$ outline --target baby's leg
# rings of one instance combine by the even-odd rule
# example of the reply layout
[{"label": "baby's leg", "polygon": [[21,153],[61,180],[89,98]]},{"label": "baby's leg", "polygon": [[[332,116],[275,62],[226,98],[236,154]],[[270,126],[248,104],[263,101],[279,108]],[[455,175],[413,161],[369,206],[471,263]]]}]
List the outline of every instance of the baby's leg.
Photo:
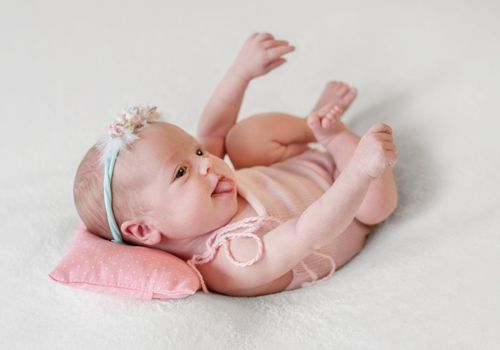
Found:
[{"label": "baby's leg", "polygon": [[305,118],[283,113],[278,113],[262,113],[250,116],[244,119],[232,127],[225,139],[225,145],[227,153],[235,169],[262,165],[267,166],[302,153],[309,149],[308,143],[316,141],[315,137],[310,128],[308,128]]},{"label": "baby's leg", "polygon": [[[383,221],[395,210],[397,203],[397,191],[393,175],[392,168],[388,168],[380,178],[372,182],[368,191],[356,215],[356,219],[368,225],[375,225]],[[349,162],[361,138],[347,128],[343,132],[336,136],[329,144],[325,146],[334,159],[336,166],[334,177],[337,178]]]},{"label": "baby's leg", "polygon": [[[318,132],[314,134],[308,126],[306,118],[276,112],[274,113],[261,113],[250,116],[240,121],[231,128],[225,139],[225,147],[231,161],[236,169],[260,165],[270,165],[300,154],[309,149],[308,143],[319,141]],[[332,81],[327,83],[313,110],[321,107],[328,103],[333,104],[338,107],[337,111],[342,113],[347,110],[356,96],[355,90],[348,90],[347,85],[336,81]],[[326,137],[331,137],[331,130],[328,130]]]},{"label": "baby's leg", "polygon": [[[323,105],[318,104],[313,111],[308,117],[308,125],[315,135],[317,140],[327,149],[334,159],[336,166],[333,178],[337,178],[342,171],[346,168],[361,138],[346,127],[340,120],[341,115],[345,104],[350,103],[357,92],[353,89],[345,86],[345,84],[336,85],[327,85],[323,94]],[[370,188],[355,218],[368,225],[374,225],[383,221],[395,210],[397,203],[397,193],[392,171],[392,168],[388,168],[382,176],[371,184]],[[346,89],[352,89],[352,92],[346,92]],[[340,104],[340,109],[334,106]]]}]

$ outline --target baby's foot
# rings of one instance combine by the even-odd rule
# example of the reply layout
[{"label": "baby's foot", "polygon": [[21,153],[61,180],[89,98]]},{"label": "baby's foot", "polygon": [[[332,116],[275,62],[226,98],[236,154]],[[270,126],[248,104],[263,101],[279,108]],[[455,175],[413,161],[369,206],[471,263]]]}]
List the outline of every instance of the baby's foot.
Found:
[{"label": "baby's foot", "polygon": [[336,136],[347,128],[339,119],[349,107],[356,96],[357,92],[355,88],[350,87],[346,84],[340,82],[332,81],[327,84],[320,98],[312,111],[307,118],[307,123],[309,127],[313,132],[317,141],[326,147]]}]

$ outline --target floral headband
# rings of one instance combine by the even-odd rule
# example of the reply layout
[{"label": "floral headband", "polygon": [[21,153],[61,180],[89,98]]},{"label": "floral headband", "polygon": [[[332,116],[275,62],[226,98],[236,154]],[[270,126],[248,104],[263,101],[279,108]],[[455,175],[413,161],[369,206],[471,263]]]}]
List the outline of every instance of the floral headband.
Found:
[{"label": "floral headband", "polygon": [[124,244],[121,234],[113,214],[112,205],[111,182],[115,163],[120,151],[139,138],[135,133],[147,126],[148,123],[160,119],[155,106],[131,106],[121,111],[115,121],[110,124],[108,128],[108,136],[102,139],[97,145],[100,152],[100,160],[104,168],[104,179],[103,183],[104,191],[104,200],[107,218],[108,222],[113,238],[112,242]]}]

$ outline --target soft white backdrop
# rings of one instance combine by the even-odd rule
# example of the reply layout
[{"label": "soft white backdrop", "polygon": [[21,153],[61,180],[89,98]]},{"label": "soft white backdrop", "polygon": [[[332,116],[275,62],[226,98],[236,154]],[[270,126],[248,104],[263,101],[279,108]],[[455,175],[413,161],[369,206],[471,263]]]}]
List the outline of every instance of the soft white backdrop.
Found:
[{"label": "soft white backdrop", "polygon": [[[500,345],[500,249],[500,153],[498,99],[500,48],[499,1],[198,1],[0,1],[0,114],[2,137],[0,152],[0,273],[1,287],[0,348],[79,349],[99,348],[128,349],[262,349],[266,348],[365,349],[497,349]],[[141,103],[158,105],[171,121],[193,132],[202,109],[246,38],[254,31],[266,31],[297,46],[285,65],[250,84],[241,111],[241,119],[258,112],[283,111],[303,116],[311,109],[327,80],[342,80],[359,88],[359,97],[344,118],[356,132],[362,133],[378,120],[392,125],[401,156],[395,170],[400,196],[399,209],[370,238],[364,250],[329,281],[310,288],[256,298],[234,298],[199,293],[184,300],[143,302],[90,293],[55,284],[47,276],[69,246],[78,218],[72,202],[72,182],[77,165],[88,147],[104,134],[111,117],[124,106]]]}]

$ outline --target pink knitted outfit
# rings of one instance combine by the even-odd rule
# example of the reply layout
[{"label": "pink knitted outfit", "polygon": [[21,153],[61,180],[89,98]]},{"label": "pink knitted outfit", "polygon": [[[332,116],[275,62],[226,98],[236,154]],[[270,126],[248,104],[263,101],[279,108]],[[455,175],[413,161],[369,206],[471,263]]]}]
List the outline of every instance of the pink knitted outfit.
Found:
[{"label": "pink knitted outfit", "polygon": [[[298,216],[327,190],[333,182],[333,174],[335,167],[333,159],[326,151],[311,149],[299,155],[268,166],[259,166],[235,170],[238,193],[257,211],[258,216],[250,217],[227,225],[215,231],[207,240],[207,250],[202,254],[193,256],[188,262],[198,275],[204,292],[209,293],[201,274],[194,265],[207,263],[213,259],[217,253],[219,247],[223,245],[227,255],[235,265],[243,267],[251,265],[258,261],[263,253],[264,247],[258,233],[264,234],[288,219]],[[290,290],[313,285],[318,282],[329,278],[335,271],[336,266],[332,256],[318,252],[314,252],[296,265],[293,269],[293,278],[291,282],[284,290]],[[229,241],[237,237],[252,238],[256,240],[258,249],[255,257],[247,262],[240,262],[234,259],[229,246]],[[265,227],[269,222],[273,227]]]}]

